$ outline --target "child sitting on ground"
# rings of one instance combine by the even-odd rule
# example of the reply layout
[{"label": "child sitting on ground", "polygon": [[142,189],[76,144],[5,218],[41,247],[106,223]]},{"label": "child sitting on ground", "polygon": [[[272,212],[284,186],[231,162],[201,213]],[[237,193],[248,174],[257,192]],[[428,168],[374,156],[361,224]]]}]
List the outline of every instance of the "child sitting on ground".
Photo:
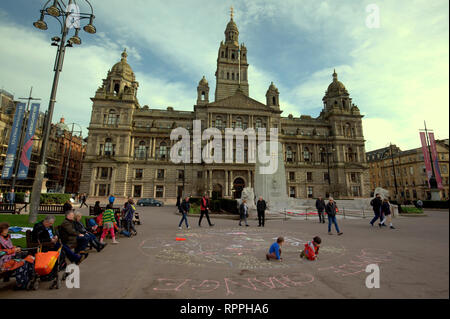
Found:
[{"label": "child sitting on ground", "polygon": [[319,252],[319,250],[321,242],[321,238],[317,236],[313,238],[313,241],[309,241],[306,245],[305,243],[305,249],[301,252],[300,257],[301,258],[305,257],[309,260],[314,260],[316,259]]},{"label": "child sitting on ground", "polygon": [[266,254],[266,258],[267,260],[274,259],[281,261],[282,261],[281,254],[281,246],[282,246],[284,242],[284,238],[282,237],[278,237],[276,242],[272,244],[269,250],[269,253]]}]

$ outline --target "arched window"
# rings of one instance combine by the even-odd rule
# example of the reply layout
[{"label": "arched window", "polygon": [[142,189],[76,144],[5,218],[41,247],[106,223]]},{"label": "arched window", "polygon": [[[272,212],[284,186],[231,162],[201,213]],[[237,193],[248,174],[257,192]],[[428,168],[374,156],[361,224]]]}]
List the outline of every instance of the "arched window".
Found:
[{"label": "arched window", "polygon": [[356,161],[356,152],[355,154],[353,150],[350,146],[347,150],[347,160],[348,162],[352,162]]},{"label": "arched window", "polygon": [[159,154],[161,159],[165,159],[167,155],[167,146],[165,142],[161,142],[160,145],[159,150]]},{"label": "arched window", "polygon": [[306,148],[305,146],[303,154],[304,158],[305,161],[307,162],[311,161],[311,155],[312,155],[309,150],[307,146]]},{"label": "arched window", "polygon": [[221,51],[221,57],[224,58],[224,51]]},{"label": "arched window", "polygon": [[235,78],[234,73],[232,73],[232,80],[236,79]]},{"label": "arched window", "polygon": [[144,141],[140,141],[139,145],[136,149],[136,158],[141,159],[145,159],[146,157],[147,149]]},{"label": "arched window", "polygon": [[227,79],[228,81],[230,77],[230,73],[228,72],[227,72]]},{"label": "arched window", "polygon": [[273,105],[276,105],[276,98],[274,95],[272,98]]},{"label": "arched window", "polygon": [[107,119],[107,125],[116,125],[117,123],[118,115],[117,115],[115,110],[113,109],[111,109],[108,114]]},{"label": "arched window", "polygon": [[206,94],[204,93],[206,92],[202,91],[201,96],[201,100],[204,101],[205,99]]},{"label": "arched window", "polygon": [[219,129],[222,129],[222,118],[221,116],[217,116],[215,122],[215,127]]},{"label": "arched window", "polygon": [[236,120],[236,128],[242,128],[243,126],[242,122],[242,118],[241,117],[237,117]]},{"label": "arched window", "polygon": [[255,123],[255,127],[256,129],[261,128],[262,128],[262,120],[259,118],[257,118]]},{"label": "arched window", "polygon": [[105,141],[105,155],[114,155],[113,153],[114,149],[111,138],[107,138]]},{"label": "arched window", "polygon": [[231,58],[232,59],[234,60],[235,59],[235,55],[236,54],[232,53]]},{"label": "arched window", "polygon": [[293,162],[293,154],[292,150],[290,146],[288,146],[286,150],[286,161],[289,162]]}]

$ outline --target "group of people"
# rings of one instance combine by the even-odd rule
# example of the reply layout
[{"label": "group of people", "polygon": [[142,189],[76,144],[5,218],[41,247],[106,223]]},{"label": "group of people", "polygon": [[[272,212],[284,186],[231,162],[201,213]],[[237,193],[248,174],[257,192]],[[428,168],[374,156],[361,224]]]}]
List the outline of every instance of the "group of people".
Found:
[{"label": "group of people", "polygon": [[[16,202],[16,195],[15,190],[13,187],[8,193],[7,192],[5,197],[4,197],[2,192],[0,192],[0,203],[13,204],[17,203]],[[30,194],[31,194],[29,190],[28,190],[24,193],[23,199],[24,205],[25,203],[24,209],[26,213],[28,210],[28,206],[30,202]]]},{"label": "group of people", "polygon": [[[187,216],[190,209],[189,196],[186,196],[181,202],[181,198],[182,197],[178,196],[176,205],[179,211],[183,215],[179,223],[179,229],[182,229],[183,222],[185,222],[186,228],[190,229]],[[205,216],[210,227],[215,226],[210,220],[209,214],[210,200],[208,194],[204,194],[200,201],[200,216],[198,222],[198,226],[201,227],[201,223],[204,216]],[[259,222],[258,227],[264,227],[265,221],[265,211],[267,207],[266,203],[261,196],[256,203],[258,215],[258,220]],[[248,228],[249,225],[247,220],[249,215],[247,202],[244,198],[239,207],[239,214],[240,218],[239,222],[239,226],[242,226],[242,220]]]},{"label": "group of people", "polygon": [[[303,249],[300,254],[300,258],[305,258],[308,260],[316,260],[319,252],[320,246],[322,241],[320,237],[315,236],[312,241],[309,241],[305,244]],[[275,242],[270,246],[269,251],[266,255],[266,259],[269,261],[273,259],[280,261],[284,260],[281,256],[281,248],[284,243],[284,237],[278,237],[276,242]]]},{"label": "group of people", "polygon": [[385,227],[387,227],[386,222],[386,220],[389,224],[390,229],[395,229],[395,228],[392,223],[391,205],[389,201],[390,200],[386,198],[382,199],[380,194],[377,193],[375,197],[371,200],[370,205],[373,207],[374,215],[373,219],[370,221],[370,225],[373,227],[375,222],[379,219],[380,219],[379,226],[380,228]]}]

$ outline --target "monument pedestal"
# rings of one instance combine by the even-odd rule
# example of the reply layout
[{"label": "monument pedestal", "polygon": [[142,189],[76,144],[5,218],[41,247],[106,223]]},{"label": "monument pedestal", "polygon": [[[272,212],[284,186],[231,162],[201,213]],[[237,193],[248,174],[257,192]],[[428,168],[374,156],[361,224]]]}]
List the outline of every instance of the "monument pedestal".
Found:
[{"label": "monument pedestal", "polygon": [[439,189],[431,189],[431,200],[435,200],[437,201],[441,200],[441,194]]}]

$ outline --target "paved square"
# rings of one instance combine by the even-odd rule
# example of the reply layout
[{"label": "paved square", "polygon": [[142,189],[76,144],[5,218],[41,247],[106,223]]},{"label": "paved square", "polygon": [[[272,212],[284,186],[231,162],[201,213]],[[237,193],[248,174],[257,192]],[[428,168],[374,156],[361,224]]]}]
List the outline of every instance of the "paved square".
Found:
[{"label": "paved square", "polygon": [[[38,291],[17,292],[10,289],[12,284],[0,283],[0,298],[330,298],[449,298],[448,286],[449,250],[448,212],[427,212],[428,217],[401,217],[392,219],[398,229],[392,230],[369,226],[369,219],[339,219],[339,226],[344,231],[344,236],[327,235],[327,224],[319,224],[317,220],[268,220],[265,228],[256,227],[258,221],[250,220],[250,227],[239,227],[237,220],[223,219],[214,219],[215,227],[209,227],[205,220],[202,228],[198,228],[198,218],[189,218],[191,229],[178,230],[179,215],[175,215],[175,206],[158,208],[138,208],[143,225],[137,226],[138,236],[131,238],[120,238],[120,245],[108,245],[101,253],[93,252],[81,266],[81,287],[77,289],[62,288],[58,291],[48,289],[48,283],[42,283]],[[323,238],[318,261],[309,261],[298,258],[304,243],[317,235]],[[284,236],[286,241],[282,249],[283,262],[267,261],[264,256],[270,245],[279,236]],[[364,285],[368,275],[365,271],[367,264],[378,264],[380,268],[380,289],[369,289]],[[177,237],[186,239],[176,242]]]}]

